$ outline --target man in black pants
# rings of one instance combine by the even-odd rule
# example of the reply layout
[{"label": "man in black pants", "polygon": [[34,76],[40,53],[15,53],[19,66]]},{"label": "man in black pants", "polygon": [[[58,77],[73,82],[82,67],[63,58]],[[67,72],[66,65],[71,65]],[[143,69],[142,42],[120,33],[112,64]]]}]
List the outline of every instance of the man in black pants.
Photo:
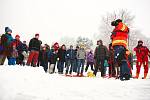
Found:
[{"label": "man in black pants", "polygon": [[108,59],[108,50],[106,46],[104,46],[102,40],[98,40],[100,41],[97,41],[97,45],[98,45],[95,50],[94,57],[96,65],[95,68],[94,73],[95,77],[99,68],[101,72],[101,77],[104,77],[105,76],[105,72],[104,61]]}]

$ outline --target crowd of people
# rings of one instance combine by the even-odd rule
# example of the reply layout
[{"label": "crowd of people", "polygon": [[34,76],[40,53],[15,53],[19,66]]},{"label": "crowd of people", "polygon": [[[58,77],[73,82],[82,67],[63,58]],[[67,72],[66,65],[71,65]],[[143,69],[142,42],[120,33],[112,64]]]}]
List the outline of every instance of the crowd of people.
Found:
[{"label": "crowd of people", "polygon": [[[55,73],[57,68],[59,74],[64,74],[67,76],[73,76],[72,72],[73,73],[75,73],[75,76],[80,77],[84,76],[84,72],[90,71],[89,76],[91,76],[91,75],[96,77],[98,71],[102,72],[101,73],[101,77],[105,78],[107,76],[111,78],[111,77],[118,78],[121,80],[129,80],[132,76],[133,61],[132,54],[127,48],[127,41],[128,37],[129,29],[123,22],[122,24],[122,20],[119,19],[112,22],[111,25],[115,27],[111,35],[112,43],[109,44],[108,48],[104,45],[102,40],[98,40],[97,42],[97,46],[94,50],[90,49],[89,51],[85,50],[85,46],[82,44],[75,47],[72,46],[75,44],[69,45],[71,46],[67,49],[64,43],[61,47],[58,42],[54,43],[50,48],[50,46],[46,44],[42,45],[42,41],[40,40],[39,39],[40,34],[37,33],[29,42],[29,44],[26,44],[26,41],[21,41],[19,35],[16,35],[14,39],[12,35],[12,31],[9,27],[5,27],[5,33],[1,35],[0,44],[0,65],[4,64],[6,57],[8,60],[8,65],[11,65],[32,66],[34,67],[43,66],[44,71],[51,74]],[[144,41],[140,40],[137,45],[134,49],[137,58],[136,65],[137,70],[136,72],[136,76],[132,78],[139,78],[140,70],[142,63],[144,67],[144,75],[143,79],[146,79],[148,72],[148,57],[150,53],[149,49],[145,46],[143,46],[143,42]],[[108,66],[108,75],[106,75],[106,69]],[[89,68],[90,65],[90,69]]]}]

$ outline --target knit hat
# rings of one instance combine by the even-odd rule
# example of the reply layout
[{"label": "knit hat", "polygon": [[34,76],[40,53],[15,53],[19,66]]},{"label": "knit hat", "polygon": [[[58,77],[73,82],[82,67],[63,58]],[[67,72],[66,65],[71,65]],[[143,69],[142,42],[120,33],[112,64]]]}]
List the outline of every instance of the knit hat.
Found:
[{"label": "knit hat", "polygon": [[17,35],[14,37],[17,38],[17,37],[20,38],[20,37],[21,36]]},{"label": "knit hat", "polygon": [[11,32],[12,34],[12,30],[8,27],[5,27],[5,31],[6,33]]},{"label": "knit hat", "polygon": [[143,41],[141,40],[139,40],[138,43],[143,43]]},{"label": "knit hat", "polygon": [[116,22],[118,22],[118,23],[123,21],[121,19],[117,19]]}]

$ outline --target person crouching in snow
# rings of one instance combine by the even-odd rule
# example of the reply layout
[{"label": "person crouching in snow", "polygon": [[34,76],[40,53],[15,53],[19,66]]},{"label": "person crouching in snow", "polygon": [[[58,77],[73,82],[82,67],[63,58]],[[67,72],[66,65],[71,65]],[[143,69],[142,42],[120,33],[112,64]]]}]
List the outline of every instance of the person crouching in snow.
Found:
[{"label": "person crouching in snow", "polygon": [[88,51],[86,58],[87,62],[85,70],[86,73],[87,71],[89,66],[91,66],[91,70],[94,71],[93,67],[94,63],[94,55],[91,49],[89,53]]},{"label": "person crouching in snow", "polygon": [[134,50],[136,53],[137,60],[136,63],[136,75],[137,76],[133,77],[138,79],[139,77],[141,65],[143,64],[144,68],[144,75],[143,79],[146,79],[148,72],[148,68],[149,70],[148,65],[148,57],[150,54],[150,53],[149,49],[145,46],[143,46],[143,42],[144,41],[140,40],[139,39],[138,44],[134,49]]},{"label": "person crouching in snow", "polygon": [[112,26],[116,26],[115,27],[112,33],[111,37],[112,41],[112,45],[114,49],[114,62],[116,66],[120,66],[120,79],[121,81],[125,80],[129,80],[131,76],[131,70],[128,65],[128,59],[126,57],[126,52],[128,43],[127,42],[128,38],[129,28],[123,23],[121,19],[118,19],[112,22],[111,23]]},{"label": "person crouching in snow", "polygon": [[77,58],[77,64],[78,62],[77,71],[77,76],[81,76],[82,77],[83,76],[84,68],[85,61],[86,57],[86,52],[84,48],[84,44],[83,46],[82,44],[77,52],[77,56],[76,54]]},{"label": "person crouching in snow", "polygon": [[46,46],[43,46],[42,49],[39,54],[39,62],[42,67],[43,67],[45,72],[47,72],[48,66],[48,53],[46,49]]},{"label": "person crouching in snow", "polygon": [[10,57],[8,57],[8,65],[16,65],[16,59],[18,56],[18,52],[16,48],[16,44],[12,44],[12,47],[10,51],[11,53]]}]

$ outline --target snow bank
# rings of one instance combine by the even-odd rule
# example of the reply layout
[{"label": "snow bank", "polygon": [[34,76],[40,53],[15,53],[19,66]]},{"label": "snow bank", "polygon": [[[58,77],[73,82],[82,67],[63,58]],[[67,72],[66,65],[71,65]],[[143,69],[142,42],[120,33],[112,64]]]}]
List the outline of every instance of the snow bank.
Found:
[{"label": "snow bank", "polygon": [[8,66],[0,66],[0,100],[150,100],[150,80],[148,79],[144,80],[140,79],[132,79],[129,81],[123,81],[112,79],[103,79],[99,77],[94,78],[80,77],[66,77],[56,74],[51,75],[47,73],[45,73],[42,67],[32,68],[34,67]]}]

